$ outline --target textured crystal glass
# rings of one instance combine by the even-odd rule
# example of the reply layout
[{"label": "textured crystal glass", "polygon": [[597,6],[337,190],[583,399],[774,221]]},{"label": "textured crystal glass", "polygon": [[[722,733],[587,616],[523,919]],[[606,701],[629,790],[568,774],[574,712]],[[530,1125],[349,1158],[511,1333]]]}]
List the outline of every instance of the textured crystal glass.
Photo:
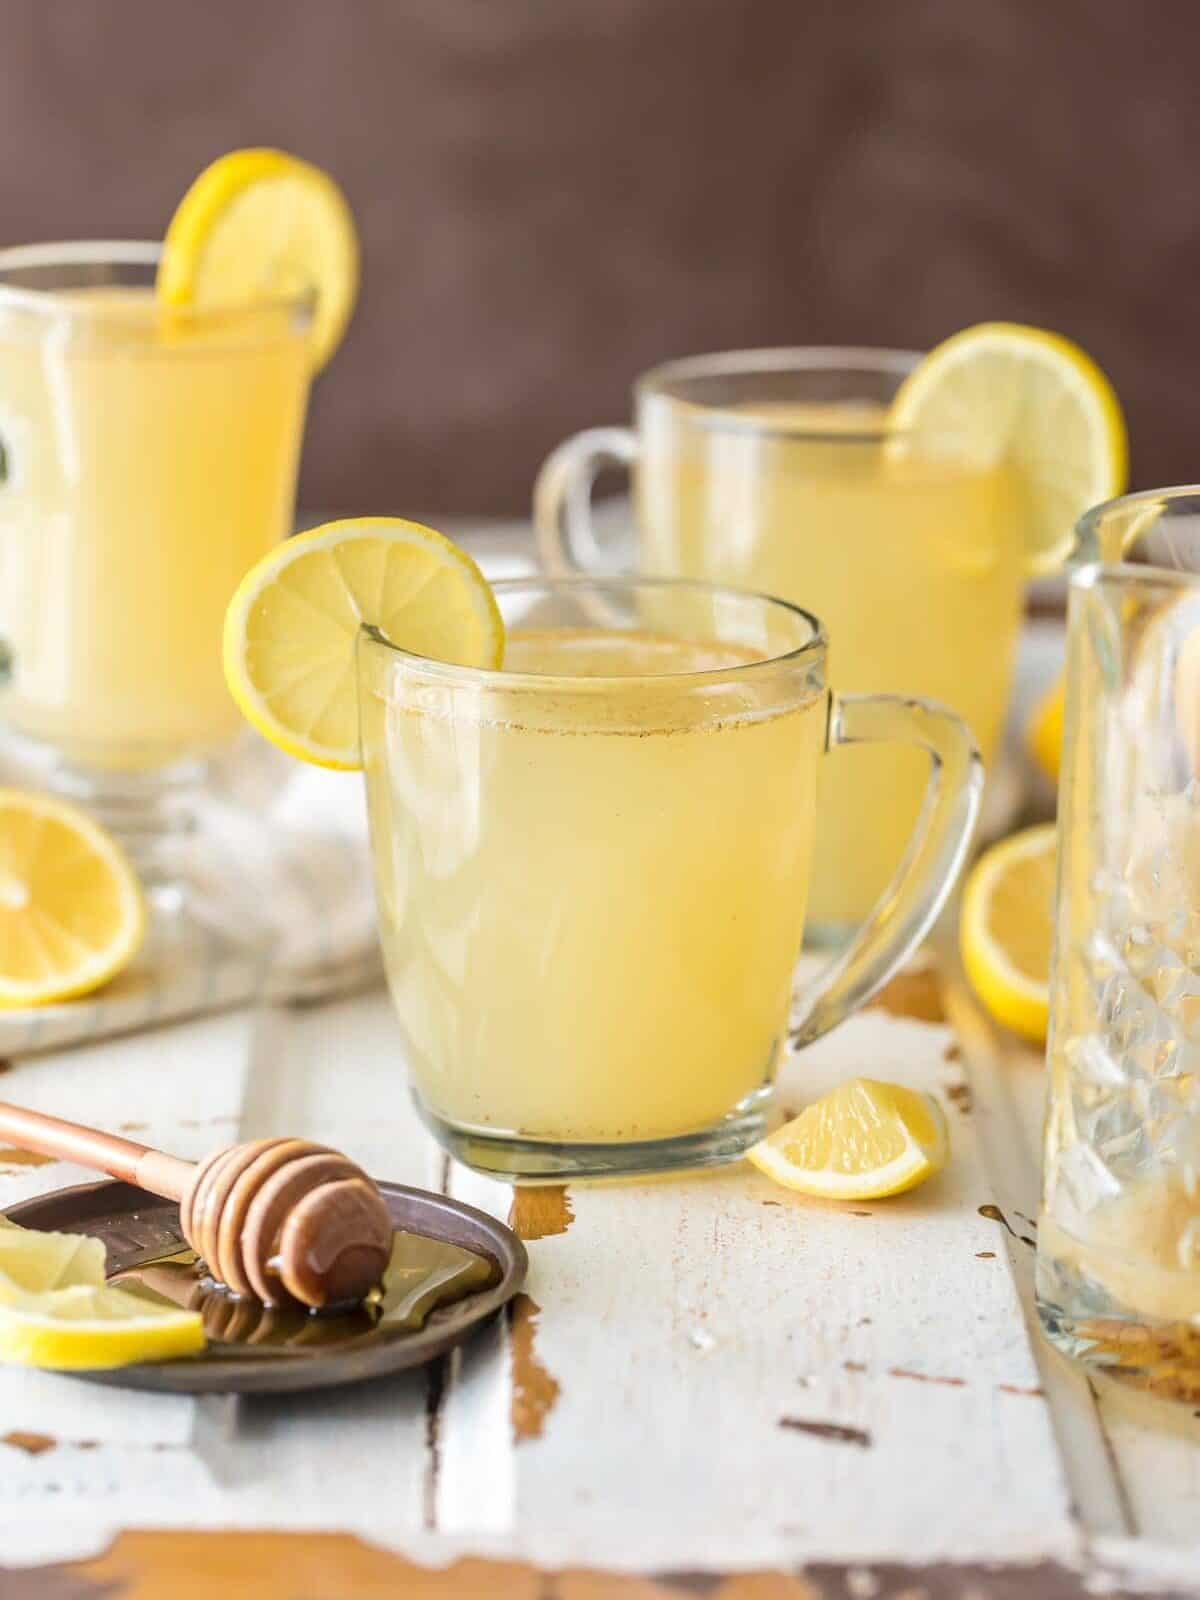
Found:
[{"label": "textured crystal glass", "polygon": [[1059,889],[1052,991],[1044,1189],[1037,1268],[1038,1307],[1045,1331],[1065,1351],[1150,1388],[1194,1402],[1200,1398],[1200,492],[1200,486],[1127,497],[1090,513],[1080,529],[1084,565],[1071,584],[1066,729],[1059,808]]}]

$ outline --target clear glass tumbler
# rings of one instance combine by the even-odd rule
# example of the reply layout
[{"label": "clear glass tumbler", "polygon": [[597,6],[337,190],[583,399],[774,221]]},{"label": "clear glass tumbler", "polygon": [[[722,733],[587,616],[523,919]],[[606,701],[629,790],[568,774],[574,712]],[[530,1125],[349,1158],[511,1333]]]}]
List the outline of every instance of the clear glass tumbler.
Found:
[{"label": "clear glass tumbler", "polygon": [[807,1044],[865,1001],[920,940],[947,894],[967,847],[979,801],[981,766],[966,728],[951,712],[916,698],[828,694],[825,633],[814,617],[783,601],[681,581],[515,580],[494,586],[508,631],[504,670],[475,671],[406,654],[368,630],[359,639],[361,725],[380,927],[413,1093],[433,1133],[463,1162],[505,1177],[528,1179],[642,1172],[733,1160],[760,1137],[789,1012],[811,870],[817,771],[827,748],[894,741],[923,752],[930,773],[925,807],[897,876],[856,937],[802,1000],[791,1038]]},{"label": "clear glass tumbler", "polygon": [[81,242],[0,251],[0,631],[8,664],[0,720],[24,745],[50,784],[80,799],[122,837],[151,884],[171,879],[167,845],[192,819],[192,802],[205,783],[207,761],[242,727],[221,670],[221,638],[225,606],[245,569],[291,531],[295,486],[311,374],[308,303],[286,300],[236,311],[196,314],[161,307],[153,295],[159,245]]},{"label": "clear glass tumbler", "polygon": [[1200,486],[1132,495],[1091,511],[1080,526],[1084,566],[1073,575],[1070,594],[1066,725],[1059,807],[1059,884],[1051,1014],[1043,1205],[1039,1228],[1037,1292],[1041,1321],[1050,1338],[1066,1352],[1161,1393],[1200,1402]]},{"label": "clear glass tumbler", "polygon": [[[599,428],[577,435],[558,448],[541,470],[534,507],[543,565],[551,574],[612,571],[632,563],[640,572],[702,579],[781,596],[820,615],[832,635],[831,680],[840,692],[890,690],[926,695],[950,706],[969,724],[989,765],[997,752],[1008,703],[1026,570],[1020,501],[1006,469],[966,462],[960,441],[910,438],[890,421],[890,402],[918,357],[899,351],[805,348],[725,353],[678,360],[645,374],[634,386],[634,428]],[[821,768],[809,935],[836,942],[866,916],[896,867],[914,823],[926,777],[916,752],[894,747],[841,751]],[[589,491],[599,471],[616,466],[631,471],[637,531],[634,550],[614,548],[593,520]]]}]

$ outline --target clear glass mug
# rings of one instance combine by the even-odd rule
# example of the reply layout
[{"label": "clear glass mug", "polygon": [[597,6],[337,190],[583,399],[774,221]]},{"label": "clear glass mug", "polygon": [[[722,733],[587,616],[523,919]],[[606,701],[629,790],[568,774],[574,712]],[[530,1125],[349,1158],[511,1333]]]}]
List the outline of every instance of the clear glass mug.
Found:
[{"label": "clear glass mug", "polygon": [[680,580],[510,580],[494,586],[509,632],[504,670],[476,671],[416,657],[365,631],[358,646],[362,742],[382,943],[416,1104],[433,1133],[460,1161],[500,1176],[529,1180],[643,1172],[732,1161],[762,1135],[778,1056],[785,1038],[810,876],[817,768],[827,748],[894,741],[918,749],[931,769],[925,806],[896,879],[850,944],[803,997],[790,1036],[803,1045],[839,1023],[879,987],[923,937],[950,889],[971,836],[983,776],[967,728],[949,711],[914,697],[829,694],[824,631],[811,615],[783,601]]},{"label": "clear glass mug", "polygon": [[8,658],[0,721],[23,741],[52,784],[80,798],[123,838],[152,880],[164,863],[157,846],[190,821],[190,800],[205,782],[205,762],[243,726],[224,682],[220,646],[225,607],[246,568],[291,531],[296,478],[311,375],[308,302],[296,300],[219,313],[164,312],[152,295],[160,247],[151,243],[76,243],[0,251],[0,632]]},{"label": "clear glass mug", "polygon": [[[592,429],[565,442],[545,463],[535,489],[534,512],[542,563],[550,574],[611,572],[634,565],[642,572],[700,578],[782,596],[821,615],[834,638],[833,679],[840,691],[901,690],[941,700],[967,720],[989,764],[997,752],[1006,713],[1023,600],[1025,564],[1018,499],[1004,469],[982,470],[961,460],[954,440],[923,441],[920,449],[888,420],[889,402],[918,357],[908,352],[811,348],[732,353],[679,360],[647,373],[634,385],[635,427]],[[845,750],[821,767],[817,850],[810,899],[810,931],[837,939],[866,915],[897,866],[925,787],[922,763],[912,750]],[[596,475],[614,466],[632,470],[637,549],[600,536],[589,503]]]},{"label": "clear glass mug", "polygon": [[1083,565],[1071,579],[1064,747],[1059,797],[1057,922],[1051,991],[1044,1185],[1037,1258],[1037,1300],[1042,1326],[1059,1347],[1120,1377],[1196,1405],[1200,1400],[1200,486],[1130,495],[1089,512],[1079,528]]}]

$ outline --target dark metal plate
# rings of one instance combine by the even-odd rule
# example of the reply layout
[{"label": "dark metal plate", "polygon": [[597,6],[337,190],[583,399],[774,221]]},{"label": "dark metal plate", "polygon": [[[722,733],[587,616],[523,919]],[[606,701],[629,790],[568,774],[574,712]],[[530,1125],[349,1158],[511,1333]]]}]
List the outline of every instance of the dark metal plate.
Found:
[{"label": "dark metal plate", "polygon": [[[512,1298],[524,1282],[528,1264],[524,1245],[508,1227],[477,1209],[429,1191],[383,1182],[379,1184],[397,1228],[428,1235],[491,1258],[500,1273],[497,1282],[465,1299],[434,1309],[424,1327],[415,1332],[381,1326],[354,1343],[314,1349],[301,1357],[289,1352],[241,1354],[237,1346],[212,1343],[202,1357],[71,1374],[97,1383],[145,1390],[186,1393],[299,1391],[359,1381],[423,1365],[447,1352]],[[105,1181],[46,1193],[8,1209],[7,1216],[24,1227],[91,1234],[105,1242],[109,1273],[135,1266],[183,1247],[177,1206],[124,1183]]]}]

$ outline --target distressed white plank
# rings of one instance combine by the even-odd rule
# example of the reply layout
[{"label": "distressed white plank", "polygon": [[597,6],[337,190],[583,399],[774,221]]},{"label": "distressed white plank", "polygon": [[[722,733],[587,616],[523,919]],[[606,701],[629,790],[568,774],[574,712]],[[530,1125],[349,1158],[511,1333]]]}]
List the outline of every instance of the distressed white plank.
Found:
[{"label": "distressed white plank", "polygon": [[[1200,1421],[1190,1408],[1161,1401],[1118,1383],[1090,1377],[1081,1366],[1066,1361],[1036,1335],[1035,1347],[1054,1416],[1064,1463],[1084,1527],[1100,1547],[1119,1552],[1125,1564],[1154,1549],[1200,1555],[1200,1537],[1195,1510],[1200,1493]],[[971,1076],[982,1117],[985,1155],[999,1191],[1018,1215],[1036,1216],[1037,1183],[1041,1168],[1042,1121],[1045,1083],[1041,1054],[991,1026],[958,978],[948,990],[952,1013],[970,1060]],[[1030,1264],[1010,1241],[1015,1276],[1034,1326]]]},{"label": "distressed white plank", "polygon": [[[501,1316],[452,1356],[445,1373],[445,1386],[438,1417],[433,1525],[438,1534],[463,1539],[484,1536],[505,1540],[516,1532],[516,1462],[512,1418],[511,1341],[508,1316]],[[451,1163],[446,1188],[455,1198],[507,1220],[512,1198],[511,1187]],[[526,1288],[533,1294],[537,1293],[536,1246],[530,1246],[534,1266]]]},{"label": "distressed white plank", "polygon": [[[0,1520],[10,1561],[59,1558],[101,1547],[110,1528],[137,1521],[139,1507],[154,1501],[177,1517],[182,1506],[202,1505],[211,1488],[207,1469],[195,1450],[197,1408],[185,1397],[148,1395],[96,1387],[62,1376],[0,1366]],[[0,1094],[21,1104],[84,1121],[193,1157],[235,1136],[242,1099],[248,1020],[233,1013],[31,1060],[10,1068],[0,1079]],[[95,1179],[96,1173],[62,1162],[33,1167],[8,1166],[0,1154],[0,1210],[37,1193]],[[31,1435],[50,1444],[38,1454],[32,1454],[11,1436]]]},{"label": "distressed white plank", "polygon": [[1200,1498],[1200,1422],[1193,1408],[1149,1397],[1116,1382],[1100,1379],[1096,1384],[1101,1416],[1126,1488],[1131,1514],[1131,1532],[1145,1543],[1189,1553],[1194,1563],[1200,1561],[1200,1525],[1196,1516]]},{"label": "distressed white plank", "polygon": [[[560,1388],[539,1435],[514,1445],[516,1548],[540,1561],[614,1559],[625,1565],[735,1565],[827,1559],[1023,1559],[1073,1553],[1078,1535],[998,1225],[978,1214],[993,1194],[980,1168],[971,1119],[951,1105],[953,1160],[940,1181],[901,1199],[846,1208],[790,1196],[743,1167],[672,1183],[572,1186],[570,1229],[531,1243],[530,1294],[540,1307],[535,1360]],[[799,1104],[855,1072],[869,1071],[942,1092],[958,1079],[947,1029],[874,1012],[857,1018],[787,1068],[782,1097]],[[443,1449],[460,1433],[464,1450],[490,1400],[450,1393],[442,1420]],[[512,1378],[496,1352],[493,1381],[502,1386]],[[476,1190],[497,1211],[507,1197]],[[499,1470],[503,1439],[488,1454]]]},{"label": "distressed white plank", "polygon": [[[236,1425],[223,1445],[210,1452],[210,1465],[225,1487],[223,1512],[241,1525],[417,1530],[424,1527],[428,1470],[426,1443],[427,1373],[415,1372],[382,1382],[309,1395],[245,1398],[238,1403]],[[412,1112],[398,1053],[397,1029],[387,995],[377,992],[313,1009],[261,1011],[256,1018],[239,1136],[248,1139],[282,1131],[322,1141],[344,1151],[377,1177],[429,1187],[444,1165]]]},{"label": "distressed white plank", "polygon": [[950,939],[939,939],[944,997],[965,1061],[973,1096],[981,1157],[995,1200],[1013,1231],[1000,1234],[1048,1401],[1062,1462],[1082,1525],[1090,1536],[1128,1536],[1136,1532],[1124,1477],[1114,1453],[1093,1388],[1085,1373],[1053,1350],[1041,1336],[1034,1301],[1034,1253],[1029,1244],[1035,1237],[1039,1198],[1044,1070],[1039,1054],[991,1024],[968,987]]}]

